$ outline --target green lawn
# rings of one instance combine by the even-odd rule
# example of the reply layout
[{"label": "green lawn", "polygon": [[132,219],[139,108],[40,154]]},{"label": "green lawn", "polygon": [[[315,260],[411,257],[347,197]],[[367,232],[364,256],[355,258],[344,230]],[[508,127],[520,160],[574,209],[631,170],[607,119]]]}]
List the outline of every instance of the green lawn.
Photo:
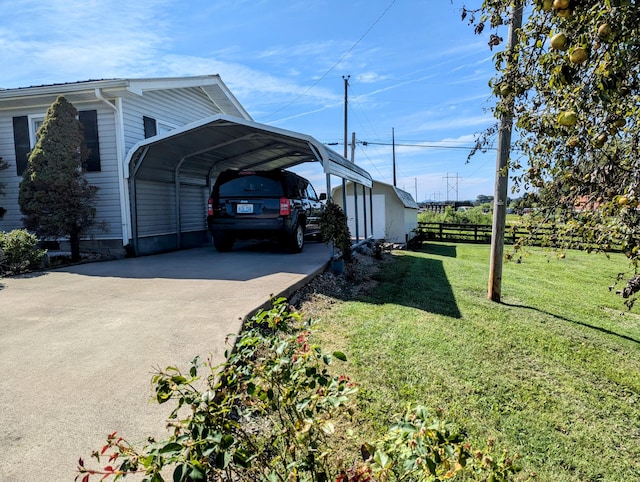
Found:
[{"label": "green lawn", "polygon": [[350,359],[344,368],[359,385],[360,416],[380,430],[409,403],[422,403],[467,432],[472,442],[479,445],[492,436],[498,446],[523,456],[523,480],[533,471],[541,481],[640,481],[640,318],[638,307],[627,312],[622,299],[608,289],[618,272],[629,269],[624,257],[568,252],[563,260],[543,250],[534,250],[519,263],[504,264],[501,305],[486,300],[489,246],[429,243],[419,252],[394,252],[394,261],[382,267],[377,288],[361,299],[337,303],[319,322],[317,334],[326,349],[341,349]]}]

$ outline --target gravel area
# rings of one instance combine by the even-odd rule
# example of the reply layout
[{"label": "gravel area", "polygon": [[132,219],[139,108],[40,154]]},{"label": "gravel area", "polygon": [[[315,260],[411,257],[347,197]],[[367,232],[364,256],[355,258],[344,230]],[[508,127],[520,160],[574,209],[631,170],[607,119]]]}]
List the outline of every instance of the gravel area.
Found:
[{"label": "gravel area", "polygon": [[374,288],[378,283],[376,275],[382,265],[391,261],[392,257],[390,253],[392,249],[401,249],[400,245],[381,244],[362,247],[354,254],[353,262],[345,265],[345,269],[343,273],[338,274],[329,269],[319,275],[306,285],[291,296],[289,302],[300,312],[315,319],[337,302],[355,299],[360,295],[365,294]]}]

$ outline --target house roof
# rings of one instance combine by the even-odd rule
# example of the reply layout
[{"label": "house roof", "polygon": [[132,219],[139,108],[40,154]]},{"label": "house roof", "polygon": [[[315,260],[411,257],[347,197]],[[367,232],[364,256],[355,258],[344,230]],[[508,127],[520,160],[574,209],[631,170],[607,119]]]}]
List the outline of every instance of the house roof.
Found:
[{"label": "house roof", "polygon": [[96,100],[98,95],[111,101],[127,92],[142,96],[145,91],[200,87],[208,97],[222,112],[251,120],[251,117],[223,82],[219,75],[206,75],[204,76],[160,78],[132,79],[121,78],[115,79],[91,80],[67,83],[60,83],[8,89],[0,89],[0,110],[51,105],[59,95],[64,95],[70,103]]},{"label": "house roof", "polygon": [[139,142],[129,151],[125,163],[126,175],[136,178],[173,179],[177,175],[207,179],[226,169],[257,169],[264,170],[291,167],[305,162],[318,161],[322,163],[325,172],[370,187],[373,182],[368,172],[352,163],[311,136],[227,115],[215,115]]}]

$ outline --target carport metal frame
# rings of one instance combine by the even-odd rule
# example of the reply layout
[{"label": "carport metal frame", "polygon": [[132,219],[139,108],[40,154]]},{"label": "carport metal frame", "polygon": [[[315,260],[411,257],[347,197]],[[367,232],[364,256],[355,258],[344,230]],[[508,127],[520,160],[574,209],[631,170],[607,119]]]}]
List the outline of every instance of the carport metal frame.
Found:
[{"label": "carport metal frame", "polygon": [[[362,186],[364,215],[367,220],[366,187],[371,198],[372,179],[369,173],[310,136],[241,118],[224,115],[216,115],[157,136],[140,141],[129,151],[124,164],[125,177],[128,181],[131,215],[128,232],[135,253],[139,254],[138,208],[136,193],[136,184],[143,170],[147,176],[171,177],[175,191],[176,242],[175,249],[181,249],[182,225],[180,199],[180,186],[187,179],[205,181],[209,192],[217,175],[225,169],[283,169],[307,162],[321,162],[326,178],[327,196],[331,196],[331,175]],[[356,242],[359,238],[358,226],[356,226]],[[368,237],[366,221],[364,238]],[[357,215],[357,198],[354,207]],[[166,180],[155,181],[170,184]],[[371,223],[374,216],[370,213]]]}]

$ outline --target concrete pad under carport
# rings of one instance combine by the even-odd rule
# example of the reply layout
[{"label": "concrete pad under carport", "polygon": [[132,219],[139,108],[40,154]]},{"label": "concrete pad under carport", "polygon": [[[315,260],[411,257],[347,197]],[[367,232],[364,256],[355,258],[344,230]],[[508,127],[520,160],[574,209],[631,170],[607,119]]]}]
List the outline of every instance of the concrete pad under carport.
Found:
[{"label": "concrete pad under carport", "polygon": [[319,243],[307,243],[303,253],[294,255],[279,251],[271,245],[248,244],[229,253],[219,254],[211,246],[153,256],[87,264],[0,280],[0,365],[3,369],[0,385],[0,446],[4,447],[0,461],[0,480],[15,481],[52,480],[73,480],[77,461],[80,456],[88,460],[92,451],[103,446],[107,434],[115,431],[132,442],[142,442],[149,436],[165,437],[165,420],[171,408],[150,402],[153,393],[150,381],[153,368],[172,365],[187,369],[194,356],[211,357],[215,364],[223,361],[227,334],[239,332],[242,318],[268,302],[270,295],[289,294],[325,268],[329,257],[327,246]]}]

